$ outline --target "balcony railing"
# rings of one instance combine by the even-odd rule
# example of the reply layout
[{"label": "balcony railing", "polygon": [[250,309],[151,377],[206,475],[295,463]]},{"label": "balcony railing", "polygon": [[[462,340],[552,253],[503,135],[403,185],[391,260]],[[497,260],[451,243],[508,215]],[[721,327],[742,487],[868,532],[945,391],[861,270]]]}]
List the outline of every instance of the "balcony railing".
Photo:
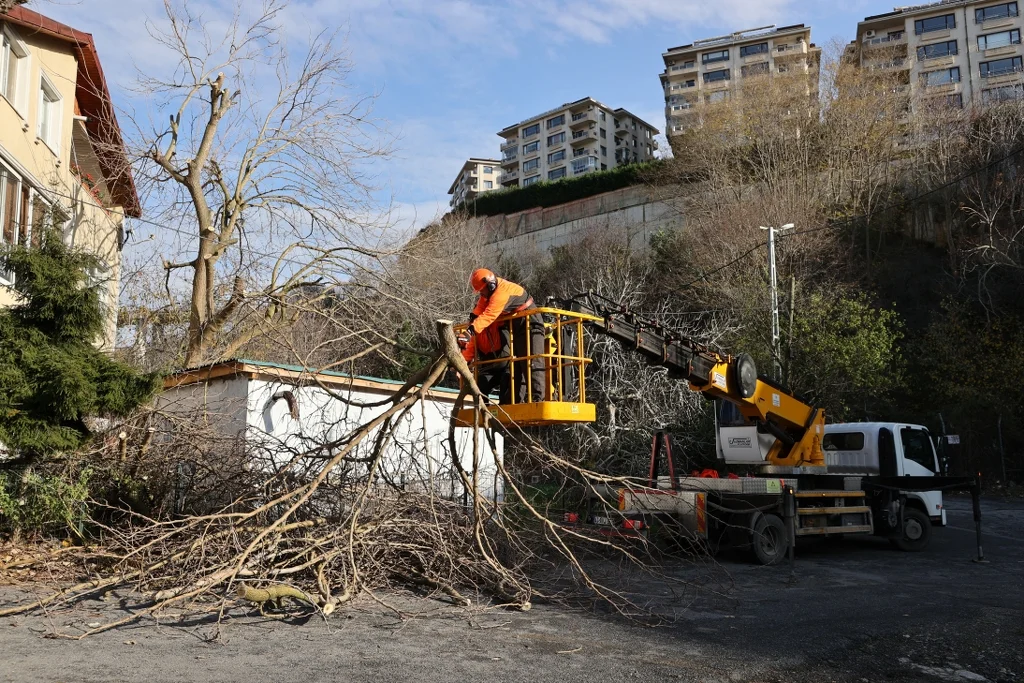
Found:
[{"label": "balcony railing", "polygon": [[510,163],[515,162],[518,158],[518,154],[516,150],[507,151],[503,154],[502,161],[502,165],[506,165]]},{"label": "balcony railing", "polygon": [[502,173],[500,181],[503,183],[518,179],[519,173],[517,170],[509,170]]},{"label": "balcony railing", "polygon": [[573,132],[571,140],[574,144],[581,142],[585,142],[597,137],[596,131],[589,130],[587,131],[577,131]]},{"label": "balcony railing", "polygon": [[598,166],[598,159],[593,156],[587,156],[589,157],[574,159],[572,162],[572,170],[574,175],[580,174],[595,170]]},{"label": "balcony railing", "polygon": [[802,53],[806,52],[806,44],[801,42],[802,43],[779,45],[775,47],[775,51],[776,55],[785,55],[797,53]]},{"label": "balcony railing", "polygon": [[517,138],[508,139],[503,143],[501,144],[500,149],[503,151],[507,149],[518,145],[519,140],[517,136]]},{"label": "balcony railing", "polygon": [[884,36],[868,38],[863,39],[863,43],[866,45],[889,45],[893,44],[906,43],[907,39],[905,32],[900,32]]},{"label": "balcony railing", "polygon": [[996,78],[1016,74],[1024,73],[1024,67],[1020,66],[1013,66],[1015,67],[996,70],[990,70],[985,73],[981,74],[981,78],[986,79]]}]

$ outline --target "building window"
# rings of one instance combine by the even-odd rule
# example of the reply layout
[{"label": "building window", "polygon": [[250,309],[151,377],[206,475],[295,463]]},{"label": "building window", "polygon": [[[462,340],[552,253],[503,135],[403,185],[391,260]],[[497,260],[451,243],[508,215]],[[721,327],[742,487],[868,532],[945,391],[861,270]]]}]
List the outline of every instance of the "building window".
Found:
[{"label": "building window", "polygon": [[917,53],[918,60],[922,61],[932,59],[955,55],[958,55],[958,41],[952,40],[928,45],[918,48]]},{"label": "building window", "polygon": [[605,146],[601,146],[600,149],[601,156],[607,157],[607,149]]},{"label": "building window", "polygon": [[702,63],[707,64],[721,61],[725,61],[729,59],[729,50],[722,50],[720,51],[710,52],[702,54]]},{"label": "building window", "polygon": [[551,146],[563,143],[566,137],[565,132],[561,132],[550,136],[547,139],[547,146]]},{"label": "building window", "polygon": [[552,164],[564,160],[566,157],[566,153],[564,149],[552,153],[548,155],[548,164]]},{"label": "building window", "polygon": [[759,54],[768,53],[769,51],[768,43],[765,42],[754,45],[744,46],[740,48],[740,57],[745,57]]},{"label": "building window", "polygon": [[28,51],[23,43],[4,27],[0,32],[0,40],[2,40],[2,52],[0,52],[0,93],[24,118],[24,99],[23,94]]},{"label": "building window", "polygon": [[524,156],[530,154],[537,152],[539,148],[539,141],[534,141],[523,146],[523,152]]},{"label": "building window", "polygon": [[528,186],[533,184],[539,181],[541,176],[536,175],[524,179],[521,186]]},{"label": "building window", "polygon": [[540,131],[540,123],[525,127],[523,130],[522,138],[526,138],[531,137],[538,134]]},{"label": "building window", "polygon": [[980,73],[982,78],[989,78],[1021,71],[1022,69],[1022,58],[1018,56],[980,63]]},{"label": "building window", "polygon": [[483,169],[483,173],[488,174],[494,173],[493,172],[493,167],[489,166],[484,166]]},{"label": "building window", "polygon": [[978,50],[989,50],[1021,43],[1021,31],[1016,29],[978,36]]},{"label": "building window", "polygon": [[730,80],[730,69],[722,69],[722,70],[707,72],[703,74],[703,79],[705,83],[709,83]]},{"label": "building window", "polygon": [[493,182],[488,180],[484,182],[484,188],[487,189],[493,189]]},{"label": "building window", "polygon": [[960,82],[960,71],[959,67],[953,67],[951,68],[928,72],[921,75],[922,84],[928,87],[944,85]]},{"label": "building window", "polygon": [[567,170],[564,166],[557,169],[554,169],[548,172],[548,180],[556,180],[565,177],[567,174]]},{"label": "building window", "polygon": [[745,77],[766,74],[769,72],[769,62],[766,61],[741,67],[741,74]]},{"label": "building window", "polygon": [[602,128],[601,128],[599,132],[600,138],[605,139],[606,139],[607,135],[606,134],[606,129]]},{"label": "building window", "polygon": [[711,104],[722,102],[728,98],[728,91],[720,91],[718,92],[711,93],[706,96],[706,103]]},{"label": "building window", "polygon": [[955,28],[955,14],[947,14],[939,16],[932,17],[915,21],[915,34],[920,35],[931,32],[940,31]]},{"label": "building window", "polygon": [[606,115],[605,111],[601,110],[599,114],[599,118],[601,122],[606,120]]},{"label": "building window", "polygon": [[976,23],[982,23],[986,21],[1018,16],[1018,9],[1017,2],[1008,2],[977,9],[975,11]]},{"label": "building window", "polygon": [[523,162],[522,169],[524,173],[538,169],[539,165],[539,157],[531,160]]},{"label": "building window", "polygon": [[603,171],[607,170],[607,165],[606,163],[602,163],[599,168]]},{"label": "building window", "polygon": [[547,129],[555,128],[559,126],[564,125],[565,121],[565,114],[560,115],[547,120],[546,125]]},{"label": "building window", "polygon": [[1017,84],[1012,84],[1000,87],[984,90],[982,92],[982,102],[985,104],[992,104],[1001,102],[1018,100],[1024,98],[1024,86]]},{"label": "building window", "polygon": [[37,130],[37,135],[55,154],[59,154],[59,146],[61,129],[62,107],[61,97],[56,89],[45,75],[41,75]]}]

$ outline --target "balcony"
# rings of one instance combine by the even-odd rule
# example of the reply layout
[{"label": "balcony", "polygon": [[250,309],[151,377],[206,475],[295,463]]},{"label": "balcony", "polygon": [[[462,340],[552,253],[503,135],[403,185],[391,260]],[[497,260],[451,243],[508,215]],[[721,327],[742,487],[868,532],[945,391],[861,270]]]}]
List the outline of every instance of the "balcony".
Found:
[{"label": "balcony", "polygon": [[884,71],[891,71],[908,70],[911,66],[910,61],[904,58],[898,58],[874,63],[869,67],[873,70]]},{"label": "balcony", "polygon": [[506,152],[503,156],[501,163],[502,166],[506,166],[512,164],[518,164],[518,154],[515,150],[511,152]]},{"label": "balcony", "polygon": [[586,131],[574,131],[572,135],[571,141],[571,145],[584,144],[598,139],[598,134],[596,130],[588,130]]},{"label": "balcony", "polygon": [[513,181],[517,181],[519,176],[518,170],[512,169],[514,170],[503,171],[500,180],[501,184],[505,184]]},{"label": "balcony", "polygon": [[671,66],[666,69],[666,73],[670,75],[680,75],[691,72],[696,72],[698,69],[696,62],[694,62],[687,65],[677,64]]},{"label": "balcony", "polygon": [[502,144],[501,143],[500,149],[503,153],[506,150],[517,146],[519,142],[519,138],[518,137],[514,138],[508,139]]},{"label": "balcony", "polygon": [[995,72],[991,71],[981,76],[986,86],[990,86],[1018,82],[1024,72],[1020,67],[1012,69],[1006,69]]},{"label": "balcony", "polygon": [[905,32],[899,32],[888,35],[876,37],[865,37],[863,41],[863,46],[867,49],[882,47],[890,47],[907,44],[907,37]]},{"label": "balcony", "polygon": [[587,157],[572,159],[572,171],[574,175],[579,175],[596,170],[600,166],[597,158],[593,156],[589,156]]},{"label": "balcony", "polygon": [[577,128],[578,126],[587,124],[595,121],[595,116],[593,112],[588,111],[573,113],[569,124],[571,128]]},{"label": "balcony", "polygon": [[797,57],[807,54],[807,44],[804,42],[798,42],[800,43],[780,45],[776,46],[772,53],[776,59],[785,59]]},{"label": "balcony", "polygon": [[987,19],[979,24],[980,30],[984,32],[988,32],[1000,28],[1013,26],[1018,18],[1018,14],[1003,14],[1005,15],[991,17]]}]

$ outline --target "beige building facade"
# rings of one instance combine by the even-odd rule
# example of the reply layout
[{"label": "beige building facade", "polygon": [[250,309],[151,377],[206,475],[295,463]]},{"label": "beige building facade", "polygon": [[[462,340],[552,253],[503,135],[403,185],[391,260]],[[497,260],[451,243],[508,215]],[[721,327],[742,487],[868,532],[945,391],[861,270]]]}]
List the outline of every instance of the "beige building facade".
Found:
[{"label": "beige building facade", "polygon": [[450,205],[453,209],[466,202],[471,201],[481,194],[500,188],[501,163],[498,159],[470,158],[463,166],[459,174],[453,182],[448,191],[451,196]]},{"label": "beige building facade", "polygon": [[[140,206],[114,110],[92,36],[19,6],[0,16],[2,51],[0,58],[0,239],[4,245],[38,244],[44,227],[56,221],[62,228],[66,242],[96,254],[102,264],[88,275],[91,281],[100,285],[108,320],[101,345],[113,348],[119,289],[123,222],[125,216],[140,217]],[[12,273],[0,272],[0,305],[15,304]]]},{"label": "beige building facade", "polygon": [[1022,23],[1018,2],[999,2],[972,0],[946,0],[900,8],[888,13],[869,17],[859,23],[853,51],[862,67],[896,72],[909,87],[914,107],[931,104],[959,107],[1020,98],[1024,92],[1024,52],[1021,48]]},{"label": "beige building facade", "polygon": [[781,74],[805,77],[789,81],[797,84],[810,97],[817,94],[821,51],[811,41],[811,28],[802,24],[779,27],[771,26],[736,32],[728,35],[699,40],[691,44],[671,48],[662,55],[665,67],[660,76],[665,102],[666,130],[669,141],[699,124],[701,108],[733,98],[744,80],[753,77],[773,77]]},{"label": "beige building facade", "polygon": [[660,131],[625,109],[614,109],[590,97],[568,103],[508,127],[497,133],[501,138],[501,184],[506,187],[527,186],[539,181],[555,181],[628,164],[652,160],[658,147],[655,137]]}]

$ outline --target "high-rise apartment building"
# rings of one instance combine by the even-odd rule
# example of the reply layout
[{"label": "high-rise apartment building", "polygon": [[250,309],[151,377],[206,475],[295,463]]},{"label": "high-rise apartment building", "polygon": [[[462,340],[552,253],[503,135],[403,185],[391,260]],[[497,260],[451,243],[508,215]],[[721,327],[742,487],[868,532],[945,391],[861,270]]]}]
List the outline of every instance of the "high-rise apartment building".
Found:
[{"label": "high-rise apartment building", "polygon": [[1024,92],[1024,64],[1021,46],[1022,23],[1017,2],[994,2],[990,0],[945,0],[926,4],[898,8],[892,12],[868,17],[858,24],[857,38],[850,51],[862,67],[895,72],[909,87],[914,108],[930,103],[957,107],[1020,98]]},{"label": "high-rise apartment building", "polygon": [[734,96],[744,80],[752,77],[785,74],[806,77],[786,81],[812,97],[817,93],[821,49],[810,42],[811,29],[801,24],[779,27],[771,26],[736,32],[728,35],[699,40],[691,44],[671,48],[663,54],[665,69],[660,75],[665,98],[666,130],[670,140],[698,124],[700,112],[704,106],[724,101]]},{"label": "high-rise apartment building", "polygon": [[594,99],[588,97],[561,106],[508,127],[497,133],[503,140],[501,146],[502,186],[526,186],[539,181],[553,181],[652,159],[658,146],[654,137],[659,133],[657,129],[625,109],[613,109]]},{"label": "high-rise apartment building", "polygon": [[452,197],[449,205],[454,209],[464,202],[472,200],[483,193],[500,188],[500,180],[501,172],[500,161],[494,159],[472,158],[465,162],[457,177],[453,182],[448,192]]}]

